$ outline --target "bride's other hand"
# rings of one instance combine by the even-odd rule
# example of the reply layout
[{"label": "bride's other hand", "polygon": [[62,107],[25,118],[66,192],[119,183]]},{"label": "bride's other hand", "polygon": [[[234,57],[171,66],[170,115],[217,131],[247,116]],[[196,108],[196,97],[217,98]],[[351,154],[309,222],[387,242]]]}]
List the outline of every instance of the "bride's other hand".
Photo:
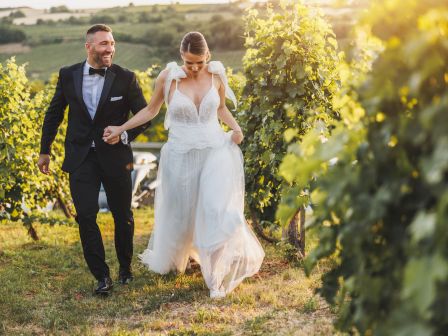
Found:
[{"label": "bride's other hand", "polygon": [[118,143],[120,140],[120,136],[123,131],[122,131],[120,126],[109,126],[104,129],[103,137],[103,141],[109,144],[113,144],[111,145]]},{"label": "bride's other hand", "polygon": [[238,145],[243,141],[244,137],[244,136],[241,130],[233,130],[232,133],[231,138],[234,143]]}]

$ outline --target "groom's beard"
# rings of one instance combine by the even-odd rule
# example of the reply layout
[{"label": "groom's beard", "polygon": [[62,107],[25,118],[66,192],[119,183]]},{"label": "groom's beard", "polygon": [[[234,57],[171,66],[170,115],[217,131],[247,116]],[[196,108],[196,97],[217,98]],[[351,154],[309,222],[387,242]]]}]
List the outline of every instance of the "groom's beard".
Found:
[{"label": "groom's beard", "polygon": [[112,64],[112,60],[114,55],[113,51],[112,53],[104,52],[105,53],[100,53],[94,52],[93,56],[94,62],[100,66],[98,67],[110,67]]}]

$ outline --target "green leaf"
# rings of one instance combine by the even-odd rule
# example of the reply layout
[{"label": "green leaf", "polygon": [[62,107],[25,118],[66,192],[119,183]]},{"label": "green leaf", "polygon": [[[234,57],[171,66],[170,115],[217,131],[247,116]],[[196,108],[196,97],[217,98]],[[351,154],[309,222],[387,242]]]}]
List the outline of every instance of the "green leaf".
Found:
[{"label": "green leaf", "polygon": [[292,139],[298,135],[298,133],[297,129],[293,128],[289,128],[284,132],[284,136],[285,140],[287,143],[291,142]]},{"label": "green leaf", "polygon": [[410,229],[414,242],[418,242],[425,238],[430,237],[434,234],[436,226],[436,213],[427,213],[422,211],[417,214],[410,226]]},{"label": "green leaf", "polygon": [[411,259],[407,264],[404,271],[404,281],[402,293],[402,297],[419,312],[420,315],[428,319],[431,315],[429,308],[433,304],[436,297],[436,288],[438,281],[445,279],[448,275],[448,261],[443,257],[438,255],[428,257],[424,257],[417,259]]}]

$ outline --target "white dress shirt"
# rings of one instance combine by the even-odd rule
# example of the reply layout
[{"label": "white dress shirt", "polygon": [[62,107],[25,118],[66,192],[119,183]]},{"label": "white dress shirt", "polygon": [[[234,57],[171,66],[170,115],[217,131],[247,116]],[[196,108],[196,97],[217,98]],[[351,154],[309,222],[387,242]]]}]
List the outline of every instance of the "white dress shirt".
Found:
[{"label": "white dress shirt", "polygon": [[[94,119],[102,91],[104,85],[105,77],[98,74],[89,75],[89,68],[92,67],[87,60],[84,65],[83,74],[82,91],[83,99],[92,120]],[[95,147],[94,140],[91,147]],[[107,71],[107,68],[104,69]]]},{"label": "white dress shirt", "polygon": [[[86,59],[83,70],[83,74],[82,91],[83,99],[92,120],[94,119],[98,106],[101,95],[104,85],[105,77],[98,74],[89,75],[89,68],[92,67]],[[128,136],[127,132],[123,132],[121,139],[122,142],[126,144],[128,143]],[[92,147],[95,147],[95,143],[92,141]],[[107,71],[107,67],[103,68]]]},{"label": "white dress shirt", "polygon": [[[98,74],[89,75],[89,68],[93,67],[86,61],[84,65],[83,74],[82,93],[84,102],[87,108],[92,120],[94,119],[103,88],[105,79],[105,77]],[[107,68],[104,69],[107,71]]]}]

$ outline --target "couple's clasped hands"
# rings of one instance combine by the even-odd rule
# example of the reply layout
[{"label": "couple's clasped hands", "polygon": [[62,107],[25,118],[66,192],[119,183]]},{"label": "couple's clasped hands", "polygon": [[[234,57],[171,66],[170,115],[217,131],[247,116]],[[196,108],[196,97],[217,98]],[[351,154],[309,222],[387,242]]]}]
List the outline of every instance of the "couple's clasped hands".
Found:
[{"label": "couple's clasped hands", "polygon": [[103,136],[103,141],[111,145],[117,144],[120,140],[120,136],[123,131],[120,126],[109,126],[104,129]]},{"label": "couple's clasped hands", "polygon": [[[123,131],[123,129],[119,126],[109,126],[104,129],[103,137],[103,141],[107,143],[112,145],[118,143],[120,140],[120,136]],[[238,145],[242,142],[244,138],[243,134],[241,130],[233,130],[232,133],[231,138],[234,143]]]}]

